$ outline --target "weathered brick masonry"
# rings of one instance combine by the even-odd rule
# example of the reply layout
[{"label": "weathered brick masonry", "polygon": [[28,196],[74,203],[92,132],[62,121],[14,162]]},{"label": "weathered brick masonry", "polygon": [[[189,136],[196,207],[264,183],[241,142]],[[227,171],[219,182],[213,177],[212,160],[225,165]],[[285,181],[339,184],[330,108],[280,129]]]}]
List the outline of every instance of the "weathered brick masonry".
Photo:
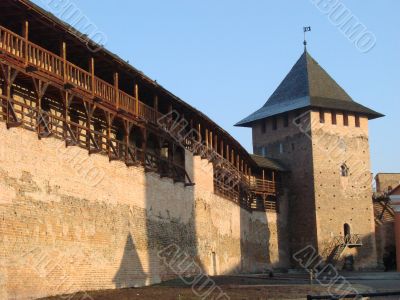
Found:
[{"label": "weathered brick masonry", "polygon": [[[75,291],[146,285],[175,276],[158,258],[157,251],[175,242],[210,274],[262,271],[269,267],[288,267],[287,246],[285,242],[286,214],[278,214],[271,212],[249,212],[229,201],[213,194],[212,170],[206,161],[187,153],[187,165],[197,184],[193,187],[185,187],[181,184],[152,173],[144,173],[141,167],[127,167],[121,162],[109,162],[107,157],[100,155],[88,155],[86,151],[77,147],[65,148],[65,142],[55,139],[38,140],[34,133],[18,128],[7,130],[2,122],[0,129],[0,197],[1,289],[3,297],[29,298]],[[216,258],[216,267],[212,263],[213,252]],[[283,208],[286,203],[283,196]],[[87,167],[92,173],[87,174]]]}]

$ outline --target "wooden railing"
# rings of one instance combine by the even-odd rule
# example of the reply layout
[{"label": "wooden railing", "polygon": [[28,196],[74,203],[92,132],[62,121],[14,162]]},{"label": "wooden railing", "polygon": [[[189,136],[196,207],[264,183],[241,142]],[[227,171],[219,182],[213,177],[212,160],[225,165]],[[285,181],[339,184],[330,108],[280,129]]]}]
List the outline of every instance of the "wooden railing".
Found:
[{"label": "wooden railing", "polygon": [[114,86],[96,77],[95,82],[95,96],[100,97],[98,98],[103,99],[110,103],[114,105],[116,105],[115,92]]},{"label": "wooden railing", "polygon": [[0,49],[16,57],[17,58],[23,59],[24,57],[24,52],[25,44],[24,39],[20,36],[7,29],[3,27],[0,27]]},{"label": "wooden railing", "polygon": [[257,192],[267,192],[272,194],[276,194],[277,190],[277,182],[255,178],[252,178],[249,183],[251,191],[252,190],[253,190]]},{"label": "wooden railing", "polygon": [[130,113],[135,114],[135,105],[136,99],[132,96],[129,95],[122,91],[119,91],[119,107],[126,111]]},{"label": "wooden railing", "polygon": [[32,65],[43,71],[61,79],[63,76],[63,62],[61,58],[57,56],[43,48],[28,42],[28,53],[27,62]]},{"label": "wooden railing", "polygon": [[91,84],[92,80],[92,75],[88,72],[80,68],[69,62],[67,62],[66,65],[66,78],[67,82],[71,83],[75,86],[84,90],[85,91],[92,92],[92,88]]}]

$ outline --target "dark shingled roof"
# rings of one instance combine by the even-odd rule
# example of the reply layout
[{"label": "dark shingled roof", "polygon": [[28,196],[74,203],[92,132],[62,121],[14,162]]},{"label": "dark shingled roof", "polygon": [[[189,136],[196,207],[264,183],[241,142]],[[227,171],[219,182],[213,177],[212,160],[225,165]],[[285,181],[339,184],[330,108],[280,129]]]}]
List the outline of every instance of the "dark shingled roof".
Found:
[{"label": "dark shingled roof", "polygon": [[282,163],[279,161],[275,159],[265,157],[253,154],[252,153],[251,157],[256,164],[261,168],[272,169],[272,170],[283,171],[287,171],[286,167],[284,167]]},{"label": "dark shingled roof", "polygon": [[239,122],[234,126],[251,127],[252,123],[258,120],[302,108],[309,108],[314,107],[354,112],[366,115],[371,119],[384,116],[354,101],[316,61],[311,56],[306,50],[263,107]]}]

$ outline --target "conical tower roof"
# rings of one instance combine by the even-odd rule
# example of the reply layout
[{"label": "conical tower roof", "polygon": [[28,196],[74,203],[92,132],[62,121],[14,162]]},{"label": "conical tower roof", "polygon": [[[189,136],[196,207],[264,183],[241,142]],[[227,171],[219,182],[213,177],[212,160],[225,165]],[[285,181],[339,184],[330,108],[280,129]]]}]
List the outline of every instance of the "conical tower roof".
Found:
[{"label": "conical tower roof", "polygon": [[269,117],[302,108],[313,107],[353,112],[366,115],[371,119],[384,116],[354,101],[337,83],[311,56],[307,51],[305,51],[281,83],[262,108],[258,110],[236,124],[235,126],[250,127],[253,122]]}]

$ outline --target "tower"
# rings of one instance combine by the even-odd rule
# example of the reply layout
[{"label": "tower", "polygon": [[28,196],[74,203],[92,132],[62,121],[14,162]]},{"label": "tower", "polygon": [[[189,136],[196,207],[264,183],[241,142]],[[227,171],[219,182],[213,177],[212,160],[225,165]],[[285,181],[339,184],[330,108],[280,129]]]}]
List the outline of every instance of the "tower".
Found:
[{"label": "tower", "polygon": [[235,125],[252,128],[253,149],[256,154],[281,160],[290,170],[285,182],[290,188],[289,205],[290,242],[292,255],[308,246],[314,247],[318,254],[328,261],[344,265],[343,261],[347,256],[349,264],[356,268],[372,268],[376,266],[376,249],[375,242],[368,132],[368,120],[384,116],[354,101],[305,50],[294,66],[263,107]]}]

